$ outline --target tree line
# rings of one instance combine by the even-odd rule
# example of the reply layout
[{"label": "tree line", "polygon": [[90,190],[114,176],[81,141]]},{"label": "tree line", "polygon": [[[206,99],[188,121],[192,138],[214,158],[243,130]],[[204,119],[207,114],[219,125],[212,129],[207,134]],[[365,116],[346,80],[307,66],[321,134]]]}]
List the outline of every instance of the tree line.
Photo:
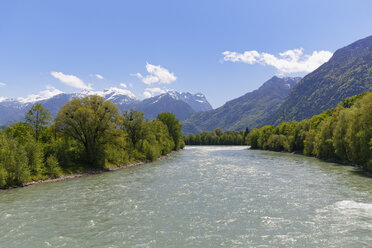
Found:
[{"label": "tree line", "polygon": [[282,122],[277,127],[267,125],[260,128],[256,128],[251,131],[248,128],[244,131],[231,131],[223,132],[220,128],[216,128],[213,132],[203,132],[195,135],[191,134],[184,137],[186,145],[249,145],[253,149],[259,149],[276,151],[295,152],[310,156],[314,156],[326,160],[330,160],[361,165],[372,169],[372,92],[368,92],[344,99],[336,108],[327,110],[320,114],[316,115],[309,119],[305,119],[299,122],[295,121],[291,122]]},{"label": "tree line", "polygon": [[246,136],[246,144],[250,145],[252,149],[258,149],[278,151],[295,152],[310,156],[315,156],[321,159],[332,160],[361,165],[372,169],[372,92],[368,92],[344,99],[336,108],[327,110],[320,114],[314,116],[310,119],[305,119],[299,122],[295,121],[291,122],[282,122],[277,127],[269,126],[264,126],[259,129],[255,128]]},{"label": "tree line", "polygon": [[40,104],[36,104],[26,113],[25,122],[19,122],[4,128],[0,131],[0,188],[24,184],[30,181],[57,177],[63,174],[75,173],[88,169],[102,169],[126,164],[137,161],[153,160],[172,151],[181,149],[185,145],[181,131],[181,124],[172,113],[159,113],[157,119],[151,120],[144,119],[144,114],[133,110],[125,111],[121,114],[116,105],[98,96],[92,95],[81,99],[76,98],[62,106],[53,122],[49,111]]},{"label": "tree line", "polygon": [[188,145],[244,145],[246,137],[250,131],[247,127],[245,131],[244,130],[240,131],[231,131],[223,132],[220,128],[216,128],[213,132],[203,132],[199,134],[193,135],[195,134],[188,134],[188,135],[184,137],[185,144]]}]

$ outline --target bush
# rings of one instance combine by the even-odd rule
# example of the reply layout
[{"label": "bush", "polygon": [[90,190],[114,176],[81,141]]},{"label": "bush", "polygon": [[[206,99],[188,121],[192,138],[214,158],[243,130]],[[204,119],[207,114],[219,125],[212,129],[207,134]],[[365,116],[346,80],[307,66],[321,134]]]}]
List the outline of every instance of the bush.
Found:
[{"label": "bush", "polygon": [[50,178],[55,178],[61,175],[62,173],[61,169],[59,165],[58,161],[54,155],[52,155],[47,158],[45,166],[45,175],[46,175]]}]

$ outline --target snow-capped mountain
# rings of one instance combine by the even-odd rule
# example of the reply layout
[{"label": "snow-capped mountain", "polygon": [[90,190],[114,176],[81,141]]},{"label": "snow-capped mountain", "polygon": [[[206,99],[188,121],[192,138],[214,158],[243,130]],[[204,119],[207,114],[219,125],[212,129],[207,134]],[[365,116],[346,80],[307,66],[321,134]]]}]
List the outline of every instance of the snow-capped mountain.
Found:
[{"label": "snow-capped mountain", "polygon": [[37,95],[31,95],[26,98],[0,99],[0,125],[2,125],[19,121],[23,121],[25,113],[36,103],[40,103],[51,112],[52,116],[56,115],[60,107],[74,98],[82,98],[91,95],[98,95],[116,104],[121,111],[125,110],[134,109],[145,113],[146,117],[151,119],[156,118],[157,114],[163,112],[170,112],[176,115],[176,117],[182,120],[190,116],[195,112],[212,109],[211,106],[203,94],[199,93],[194,95],[190,93],[181,93],[172,90],[160,95],[142,100],[143,101],[138,100],[133,93],[128,90],[113,87],[102,91],[98,91],[84,90],[80,92],[72,93],[65,93],[53,88],[49,88]]},{"label": "snow-capped mountain", "polygon": [[131,106],[131,108],[144,113],[146,118],[152,119],[156,118],[158,113],[169,112],[175,115],[178,119],[183,120],[187,118],[197,111],[192,109],[190,105],[183,101],[175,99],[169,94],[166,93],[161,95],[145,99],[138,103]]},{"label": "snow-capped mountain", "polygon": [[165,93],[159,96],[168,95],[172,97],[172,98],[176,100],[180,100],[188,104],[195,112],[211,110],[213,108],[212,107],[203,94],[201,93],[192,94],[188,92],[179,92],[172,90],[170,90]]}]

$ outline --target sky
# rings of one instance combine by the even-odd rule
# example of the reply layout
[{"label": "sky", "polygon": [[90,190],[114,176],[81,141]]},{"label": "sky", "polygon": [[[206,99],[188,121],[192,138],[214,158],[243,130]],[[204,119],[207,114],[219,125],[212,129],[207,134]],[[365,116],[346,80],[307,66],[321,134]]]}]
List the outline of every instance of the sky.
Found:
[{"label": "sky", "polygon": [[52,95],[61,92],[77,92],[83,90],[101,91],[113,87],[118,88],[141,99],[162,93],[168,89],[194,93],[202,92],[214,108],[257,88],[273,76],[304,76],[328,60],[337,49],[372,34],[372,0],[330,0],[326,1],[270,0],[257,1],[239,0],[199,0],[117,1],[111,0],[99,1],[65,0],[61,1],[5,0],[0,2],[0,98],[32,97],[39,94]]}]

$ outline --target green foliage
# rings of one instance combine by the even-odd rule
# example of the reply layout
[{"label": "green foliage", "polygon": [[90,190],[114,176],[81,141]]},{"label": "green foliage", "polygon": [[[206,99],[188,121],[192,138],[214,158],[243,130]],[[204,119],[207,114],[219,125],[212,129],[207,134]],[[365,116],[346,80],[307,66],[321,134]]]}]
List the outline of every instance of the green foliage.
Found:
[{"label": "green foliage", "polygon": [[46,175],[50,178],[55,178],[61,175],[62,173],[62,172],[57,159],[54,155],[52,155],[48,157],[45,164],[45,175]]},{"label": "green foliage", "polygon": [[43,129],[43,128],[49,124],[52,118],[51,119],[50,111],[45,109],[41,104],[37,103],[33,105],[31,109],[27,112],[25,117],[26,121],[27,122],[31,124],[35,131],[35,137],[37,141],[38,141],[40,133]]},{"label": "green foliage", "polygon": [[38,143],[33,141],[29,141],[31,142],[27,142],[24,146],[24,149],[26,153],[28,162],[28,165],[31,175],[34,176],[41,174],[43,165],[43,151],[41,146],[42,145]]},{"label": "green foliage", "polygon": [[[329,61],[307,75],[296,85],[282,104],[265,122],[275,126],[284,121],[299,121],[317,115],[330,108],[335,108],[341,102],[344,108],[350,108],[362,95],[356,95],[372,90],[372,35],[353,43],[336,51]],[[353,96],[353,98],[343,99]]]},{"label": "green foliage", "polygon": [[56,122],[57,127],[63,134],[73,138],[78,142],[82,144],[84,148],[84,155],[87,163],[94,167],[103,167],[105,163],[104,148],[105,144],[110,143],[120,122],[120,116],[119,111],[116,105],[110,102],[106,101],[101,97],[93,95],[80,99],[74,99],[62,106],[57,115]]},{"label": "green foliage", "polygon": [[15,139],[1,132],[0,137],[0,179],[1,187],[12,185],[20,185],[25,182],[29,180],[30,176],[30,171],[27,164],[27,155],[24,149],[20,143]]},{"label": "green foliage", "polygon": [[185,144],[188,145],[244,145],[245,142],[244,137],[244,132],[240,131],[230,131],[223,133],[221,129],[217,129],[213,132],[203,132],[199,134],[195,135],[194,134],[190,134],[184,137]]},{"label": "green foliage", "polygon": [[61,174],[79,172],[84,169],[120,166],[131,162],[147,160],[152,161],[159,157],[184,146],[183,139],[180,135],[181,126],[176,118],[168,113],[160,116],[160,120],[147,121],[143,117],[143,113],[125,111],[122,117],[117,108],[113,103],[105,101],[100,96],[89,96],[82,99],[74,99],[62,106],[56,118],[56,122],[47,127],[49,111],[44,109],[40,104],[35,105],[27,115],[27,123],[19,122],[0,130],[0,188],[18,185],[34,180],[59,177]]},{"label": "green foliage", "polygon": [[260,129],[255,129],[247,135],[246,142],[254,149],[265,149],[277,151],[299,152],[311,156],[315,156],[323,159],[334,160],[362,165],[372,168],[372,91],[364,94],[355,96],[345,100],[334,109],[327,110],[320,114],[312,117],[310,120],[306,119],[300,122],[283,122],[275,128],[271,126],[265,126]]},{"label": "green foliage", "polygon": [[214,129],[214,131],[215,135],[220,137],[221,135],[222,137],[223,133],[222,129],[218,128]]},{"label": "green foliage", "polygon": [[273,135],[275,130],[274,127],[268,125],[263,127],[259,130],[261,130],[261,134],[258,140],[258,145],[264,149],[268,149],[269,145],[268,141],[271,136],[272,135]]},{"label": "green foliage", "polygon": [[258,141],[262,133],[260,129],[255,128],[247,135],[246,139],[246,143],[250,145],[252,149],[258,149],[260,147]]},{"label": "green foliage", "polygon": [[185,144],[181,130],[182,126],[179,121],[173,114],[169,113],[162,113],[158,114],[158,120],[159,120],[165,124],[168,128],[169,133],[174,143],[174,148],[172,149],[177,150],[183,148]]},{"label": "green foliage", "polygon": [[288,140],[287,136],[281,134],[279,135],[272,135],[268,140],[266,148],[270,149],[268,150],[279,151],[290,151]]},{"label": "green foliage", "polygon": [[144,124],[143,126],[144,120],[144,113],[138,112],[134,110],[129,110],[131,111],[124,111],[123,115],[122,128],[126,131],[128,139],[132,146],[134,148],[139,140],[143,139],[144,131]]}]

